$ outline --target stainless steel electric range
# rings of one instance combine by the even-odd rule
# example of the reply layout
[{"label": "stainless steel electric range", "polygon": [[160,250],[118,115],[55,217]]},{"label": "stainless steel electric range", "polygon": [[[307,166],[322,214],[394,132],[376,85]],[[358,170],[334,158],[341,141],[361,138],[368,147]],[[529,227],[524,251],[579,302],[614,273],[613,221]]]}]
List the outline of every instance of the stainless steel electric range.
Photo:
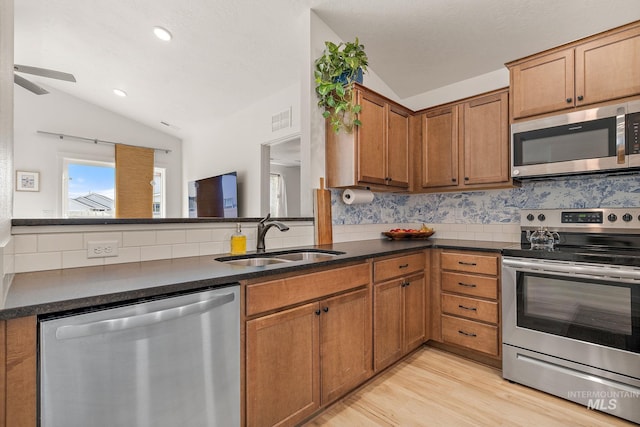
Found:
[{"label": "stainless steel electric range", "polygon": [[[521,243],[503,251],[502,276],[503,378],[523,384],[640,424],[640,208],[629,209],[594,209],[526,210],[521,212]],[[529,241],[532,233],[544,227],[554,238],[545,249],[532,249]]]}]

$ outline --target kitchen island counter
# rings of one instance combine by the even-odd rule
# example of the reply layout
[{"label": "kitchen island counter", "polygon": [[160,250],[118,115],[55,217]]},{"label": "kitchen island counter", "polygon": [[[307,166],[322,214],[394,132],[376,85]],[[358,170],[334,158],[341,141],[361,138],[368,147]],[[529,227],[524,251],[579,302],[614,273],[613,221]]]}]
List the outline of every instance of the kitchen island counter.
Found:
[{"label": "kitchen island counter", "polygon": [[158,296],[168,294],[236,283],[243,280],[289,272],[302,271],[318,267],[324,267],[427,248],[436,248],[500,252],[514,243],[440,239],[416,240],[392,240],[377,239],[337,243],[327,245],[298,247],[285,249],[318,249],[345,252],[329,260],[318,262],[292,262],[258,267],[236,266],[217,261],[216,258],[226,254],[109,265],[52,270],[15,274],[0,309],[0,319],[53,313]]}]

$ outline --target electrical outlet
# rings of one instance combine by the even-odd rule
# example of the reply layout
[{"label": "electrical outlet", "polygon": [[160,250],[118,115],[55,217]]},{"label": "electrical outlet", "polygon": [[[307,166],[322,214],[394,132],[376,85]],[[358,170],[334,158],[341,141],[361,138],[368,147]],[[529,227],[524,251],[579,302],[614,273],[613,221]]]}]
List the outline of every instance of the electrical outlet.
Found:
[{"label": "electrical outlet", "polygon": [[118,241],[100,241],[98,242],[87,242],[87,249],[88,251],[87,256],[89,258],[112,257],[118,256]]}]

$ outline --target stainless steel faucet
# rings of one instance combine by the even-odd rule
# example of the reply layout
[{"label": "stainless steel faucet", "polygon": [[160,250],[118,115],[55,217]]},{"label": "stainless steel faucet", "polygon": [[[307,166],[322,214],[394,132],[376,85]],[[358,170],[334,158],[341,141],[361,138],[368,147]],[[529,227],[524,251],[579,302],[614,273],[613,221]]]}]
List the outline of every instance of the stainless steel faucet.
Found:
[{"label": "stainless steel faucet", "polygon": [[265,237],[267,232],[271,227],[275,226],[281,231],[285,231],[289,230],[289,227],[283,223],[276,221],[266,222],[270,219],[271,215],[269,212],[264,218],[259,221],[257,231],[257,245],[256,252],[265,252]]}]

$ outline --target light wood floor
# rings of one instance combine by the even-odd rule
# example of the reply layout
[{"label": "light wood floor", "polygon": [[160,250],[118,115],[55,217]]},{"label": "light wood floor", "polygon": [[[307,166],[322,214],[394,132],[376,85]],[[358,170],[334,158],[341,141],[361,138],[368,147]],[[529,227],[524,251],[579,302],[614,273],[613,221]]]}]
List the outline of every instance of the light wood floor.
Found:
[{"label": "light wood floor", "polygon": [[502,378],[499,370],[485,366],[431,347],[424,347],[400,363],[335,404],[304,426],[457,426],[534,426],[538,427],[569,426],[630,426],[635,425],[615,417],[589,410],[585,407],[527,387],[510,383]]}]

